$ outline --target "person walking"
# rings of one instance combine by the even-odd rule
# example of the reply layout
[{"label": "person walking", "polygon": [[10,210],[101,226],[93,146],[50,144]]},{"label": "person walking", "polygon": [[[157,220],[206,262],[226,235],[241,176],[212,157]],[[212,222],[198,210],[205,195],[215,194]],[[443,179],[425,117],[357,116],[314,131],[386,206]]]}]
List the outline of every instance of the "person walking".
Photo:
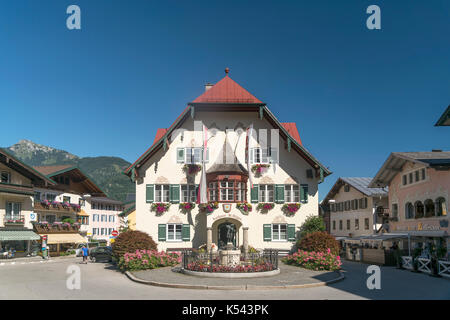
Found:
[{"label": "person walking", "polygon": [[87,264],[88,262],[89,249],[84,245],[83,245],[82,249],[83,263]]}]

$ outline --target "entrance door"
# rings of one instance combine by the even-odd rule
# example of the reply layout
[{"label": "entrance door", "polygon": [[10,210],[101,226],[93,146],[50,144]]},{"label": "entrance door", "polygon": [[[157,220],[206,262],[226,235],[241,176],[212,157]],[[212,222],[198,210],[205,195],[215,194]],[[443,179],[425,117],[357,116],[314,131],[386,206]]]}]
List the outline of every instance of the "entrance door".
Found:
[{"label": "entrance door", "polygon": [[232,223],[228,222],[227,222],[220,224],[218,227],[218,245],[219,249],[225,249],[228,242],[232,242],[234,249],[236,246],[236,225]]}]

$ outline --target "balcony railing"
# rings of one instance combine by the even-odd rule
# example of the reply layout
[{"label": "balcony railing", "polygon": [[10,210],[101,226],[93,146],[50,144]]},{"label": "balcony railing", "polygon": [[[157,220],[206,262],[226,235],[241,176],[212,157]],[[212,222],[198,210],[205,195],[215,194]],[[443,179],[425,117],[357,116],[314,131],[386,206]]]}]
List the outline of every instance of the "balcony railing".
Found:
[{"label": "balcony railing", "polygon": [[4,225],[7,226],[24,225],[25,219],[24,215],[5,215],[4,218]]},{"label": "balcony railing", "polygon": [[81,226],[77,223],[73,224],[60,222],[55,222],[51,223],[45,222],[34,222],[33,224],[33,228],[35,232],[40,233],[78,233]]},{"label": "balcony railing", "polygon": [[35,201],[34,208],[35,211],[48,211],[66,213],[71,213],[75,214],[80,211],[80,206],[75,204],[69,204],[57,202],[45,201]]}]

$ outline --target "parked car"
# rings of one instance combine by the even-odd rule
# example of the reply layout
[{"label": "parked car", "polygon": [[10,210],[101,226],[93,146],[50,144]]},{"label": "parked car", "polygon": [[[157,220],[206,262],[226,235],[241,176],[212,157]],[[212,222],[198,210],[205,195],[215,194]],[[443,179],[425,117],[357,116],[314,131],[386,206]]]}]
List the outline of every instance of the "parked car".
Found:
[{"label": "parked car", "polygon": [[88,243],[82,243],[78,244],[75,248],[66,250],[68,251],[75,250],[75,253],[77,257],[78,257],[82,256],[82,250],[83,246],[86,246],[89,250],[90,251],[95,248],[99,247],[99,243],[97,242],[90,242]]},{"label": "parked car", "polygon": [[104,261],[111,262],[113,261],[112,256],[112,249],[109,245],[104,247],[97,247],[90,250],[90,255],[89,255],[92,262]]}]

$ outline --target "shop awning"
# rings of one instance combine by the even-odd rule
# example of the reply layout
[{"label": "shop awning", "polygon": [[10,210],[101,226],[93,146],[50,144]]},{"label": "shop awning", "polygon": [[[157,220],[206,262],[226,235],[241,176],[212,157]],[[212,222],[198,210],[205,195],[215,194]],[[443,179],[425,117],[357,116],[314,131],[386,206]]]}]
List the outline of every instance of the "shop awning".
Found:
[{"label": "shop awning", "polygon": [[77,211],[77,216],[85,216],[89,217],[89,214],[85,212],[85,211],[81,209],[78,213]]},{"label": "shop awning", "polygon": [[422,230],[420,231],[408,231],[409,235],[412,237],[446,237],[448,236],[447,232],[443,230],[439,230],[431,231]]},{"label": "shop awning", "polygon": [[[88,241],[80,235],[81,234],[73,233],[65,233],[67,234],[61,233],[57,233],[59,234],[47,234],[47,244],[71,243],[85,243]],[[43,235],[42,233],[41,236]]]},{"label": "shop awning", "polygon": [[0,230],[0,241],[10,241],[19,240],[17,241],[24,240],[40,240],[40,236],[32,231],[33,230]]}]

